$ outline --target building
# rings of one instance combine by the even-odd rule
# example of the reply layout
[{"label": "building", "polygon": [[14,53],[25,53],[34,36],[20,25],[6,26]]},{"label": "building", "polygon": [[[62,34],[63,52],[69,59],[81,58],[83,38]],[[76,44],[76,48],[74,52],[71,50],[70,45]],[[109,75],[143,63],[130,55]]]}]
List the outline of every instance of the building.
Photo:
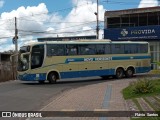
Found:
[{"label": "building", "polygon": [[154,64],[155,61],[160,61],[160,6],[158,6],[156,7],[139,8],[133,9],[120,10],[112,11],[107,11],[106,10],[104,19],[105,17],[104,39],[110,39],[114,41],[120,41],[118,40],[129,41],[127,40],[134,41],[148,41],[150,44],[151,56],[152,68],[154,69],[158,69],[158,65]]},{"label": "building", "polygon": [[73,40],[86,39],[96,39],[96,36],[94,35],[90,36],[77,36],[63,37],[52,37],[42,38],[38,38],[39,43],[40,42],[47,41],[66,41]]},{"label": "building", "polygon": [[9,53],[0,53],[0,63],[5,62],[10,62],[10,56],[13,54]]},{"label": "building", "polygon": [[9,53],[0,53],[0,82],[2,82],[10,80],[14,80],[16,75],[16,66],[10,62],[10,56],[13,54]]}]

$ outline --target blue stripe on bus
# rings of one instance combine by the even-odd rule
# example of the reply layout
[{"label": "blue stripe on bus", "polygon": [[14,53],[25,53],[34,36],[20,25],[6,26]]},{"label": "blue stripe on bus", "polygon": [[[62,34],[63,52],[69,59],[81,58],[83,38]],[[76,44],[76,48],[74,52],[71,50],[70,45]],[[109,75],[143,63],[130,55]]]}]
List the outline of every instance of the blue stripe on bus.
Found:
[{"label": "blue stripe on bus", "polygon": [[72,71],[68,72],[60,72],[61,78],[70,78],[83,77],[98,76],[110,75],[114,75],[115,70],[113,69],[108,69],[104,70],[92,70],[78,71],[74,71],[70,72]]},{"label": "blue stripe on bus", "polygon": [[122,57],[116,56],[118,57],[114,56],[116,57],[112,57],[112,60],[123,60],[136,59],[150,59],[152,57],[148,56],[120,56]]},{"label": "blue stripe on bus", "polygon": [[[115,69],[106,69],[104,70],[92,70],[78,71],[60,72],[60,75],[62,79],[67,78],[71,78],[84,77],[99,76],[111,75],[115,75]],[[28,81],[43,80],[46,80],[46,73],[39,73],[39,77],[36,77],[36,74],[28,74],[20,75],[17,77],[21,80]],[[149,67],[136,67],[136,73],[145,73],[150,71],[152,69]]]},{"label": "blue stripe on bus", "polygon": [[[61,77],[62,79],[65,78],[69,78],[84,77],[99,76],[111,75],[115,75],[115,69],[107,69],[103,70],[92,70],[78,71],[63,72],[60,72]],[[151,69],[151,67],[136,67],[136,73],[145,73],[150,71]]]},{"label": "blue stripe on bus", "polygon": [[136,67],[135,70],[136,68],[136,73],[145,73],[150,71],[151,69],[151,67]]}]

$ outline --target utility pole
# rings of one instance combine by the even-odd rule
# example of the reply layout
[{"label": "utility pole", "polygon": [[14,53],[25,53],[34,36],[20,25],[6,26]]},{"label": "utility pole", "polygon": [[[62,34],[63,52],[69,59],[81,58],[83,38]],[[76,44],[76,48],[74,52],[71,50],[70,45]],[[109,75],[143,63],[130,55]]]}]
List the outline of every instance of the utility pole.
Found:
[{"label": "utility pole", "polygon": [[15,35],[14,39],[15,43],[15,53],[18,54],[18,35],[17,22],[17,18],[15,16]]},{"label": "utility pole", "polygon": [[18,59],[18,34],[17,23],[17,19],[15,16],[15,35],[12,40],[13,44],[15,44],[15,50],[14,55],[11,55],[10,57],[12,64],[12,68],[13,76],[16,80],[17,73]]},{"label": "utility pole", "polygon": [[96,29],[97,35],[97,39],[99,39],[99,10],[98,6],[99,4],[99,0],[97,0],[97,14],[96,12],[97,25]]}]

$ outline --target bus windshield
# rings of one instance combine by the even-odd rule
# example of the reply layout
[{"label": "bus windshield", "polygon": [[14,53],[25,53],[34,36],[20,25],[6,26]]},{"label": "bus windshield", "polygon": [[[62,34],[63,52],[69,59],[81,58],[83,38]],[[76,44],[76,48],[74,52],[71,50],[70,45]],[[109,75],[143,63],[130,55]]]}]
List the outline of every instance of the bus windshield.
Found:
[{"label": "bus windshield", "polygon": [[30,47],[28,46],[24,46],[20,48],[18,56],[18,69],[17,67],[18,71],[25,71],[29,69],[29,57]]},{"label": "bus windshield", "polygon": [[[29,58],[30,54],[24,54],[26,53],[22,54],[19,54],[18,57],[18,71],[25,71],[29,69]],[[23,56],[23,57],[22,58],[22,56]]]},{"label": "bus windshield", "polygon": [[[30,48],[29,46],[25,46],[21,47],[19,52],[18,59],[18,71],[25,71],[29,69],[29,68],[34,69],[42,66],[43,61],[44,57],[44,45],[36,45],[32,47],[31,51],[30,53]],[[31,58],[31,62],[29,62],[30,60]]]}]

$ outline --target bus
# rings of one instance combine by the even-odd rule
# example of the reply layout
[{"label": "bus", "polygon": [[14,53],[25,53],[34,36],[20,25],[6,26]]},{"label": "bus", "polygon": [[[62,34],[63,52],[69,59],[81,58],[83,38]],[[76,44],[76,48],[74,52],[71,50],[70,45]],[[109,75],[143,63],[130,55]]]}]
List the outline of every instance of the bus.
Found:
[{"label": "bus", "polygon": [[33,43],[20,47],[18,58],[18,79],[25,81],[39,81],[39,83],[44,83],[45,81],[49,81],[49,83],[56,83],[57,80],[68,78],[86,77],[97,76],[105,77],[110,76],[114,76],[119,79],[125,77],[131,77],[135,74],[140,73],[145,73],[150,71],[151,67],[150,61],[151,61],[150,51],[148,42],[140,42],[122,41],[100,40],[77,40],[75,41],[59,41],[37,42]]}]

